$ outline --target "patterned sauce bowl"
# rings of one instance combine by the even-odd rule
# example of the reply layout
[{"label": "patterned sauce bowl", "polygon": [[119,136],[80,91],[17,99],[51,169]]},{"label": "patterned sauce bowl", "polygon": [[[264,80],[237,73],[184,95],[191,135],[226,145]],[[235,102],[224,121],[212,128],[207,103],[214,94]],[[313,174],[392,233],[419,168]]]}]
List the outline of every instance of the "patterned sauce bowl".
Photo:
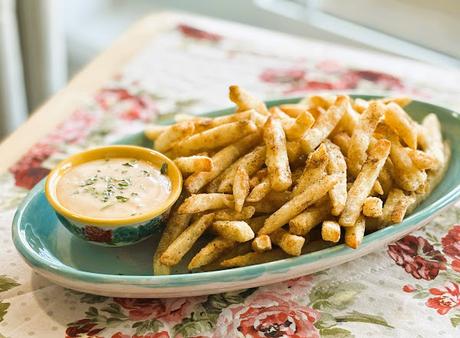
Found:
[{"label": "patterned sauce bowl", "polygon": [[[45,189],[46,198],[55,211],[60,222],[71,232],[80,238],[95,244],[106,246],[123,246],[133,244],[143,240],[156,232],[160,231],[165,224],[171,207],[180,196],[182,188],[182,176],[180,171],[172,160],[160,153],[147,148],[127,145],[112,145],[91,149],[71,156],[59,163],[50,173],[46,180]],[[151,206],[148,211],[132,216],[120,218],[98,218],[76,213],[63,206],[58,197],[57,188],[59,180],[73,168],[91,161],[112,159],[127,158],[145,162],[157,168],[167,168],[163,173],[168,177],[171,184],[171,189],[168,197],[162,202]]]}]

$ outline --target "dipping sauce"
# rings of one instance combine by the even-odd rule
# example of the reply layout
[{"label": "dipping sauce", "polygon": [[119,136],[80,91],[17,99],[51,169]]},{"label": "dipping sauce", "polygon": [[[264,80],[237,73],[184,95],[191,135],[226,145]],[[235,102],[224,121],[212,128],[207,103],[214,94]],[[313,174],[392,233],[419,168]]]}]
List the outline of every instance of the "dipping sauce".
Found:
[{"label": "dipping sauce", "polygon": [[168,198],[171,192],[171,183],[169,177],[164,173],[167,169],[166,164],[160,169],[150,163],[130,158],[111,158],[87,162],[73,168],[59,179],[56,189],[57,198],[64,207],[77,214],[95,218],[124,218],[141,215],[154,209]]}]

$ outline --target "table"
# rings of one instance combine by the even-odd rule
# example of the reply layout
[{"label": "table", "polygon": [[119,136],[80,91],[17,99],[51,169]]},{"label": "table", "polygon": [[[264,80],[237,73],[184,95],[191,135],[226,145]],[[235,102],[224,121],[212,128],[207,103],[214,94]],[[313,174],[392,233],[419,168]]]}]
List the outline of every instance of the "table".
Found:
[{"label": "table", "polygon": [[25,195],[49,170],[58,160],[72,153],[91,146],[109,143],[123,136],[140,130],[151,121],[180,113],[196,114],[230,105],[226,95],[228,85],[237,83],[264,98],[306,94],[315,91],[338,91],[393,94],[404,93],[460,111],[460,71],[438,68],[412,61],[289,36],[241,25],[186,14],[162,13],[149,16],[138,23],[71,81],[69,85],[43,106],[20,128],[0,145],[0,278],[0,337],[109,337],[116,338],[139,337],[235,337],[243,335],[261,337],[368,337],[451,337],[460,335],[460,224],[460,204],[450,208],[424,228],[385,248],[359,259],[313,275],[261,288],[211,296],[169,300],[110,298],[78,293],[52,284],[35,273],[21,260],[11,241],[10,227],[16,206]]}]

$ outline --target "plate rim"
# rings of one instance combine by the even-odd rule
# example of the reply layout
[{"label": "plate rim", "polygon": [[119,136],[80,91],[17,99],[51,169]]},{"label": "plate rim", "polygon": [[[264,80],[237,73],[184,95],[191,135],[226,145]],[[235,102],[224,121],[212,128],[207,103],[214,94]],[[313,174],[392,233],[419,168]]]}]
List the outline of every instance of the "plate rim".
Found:
[{"label": "plate rim", "polygon": [[[148,286],[154,288],[188,286],[204,284],[211,282],[232,283],[236,280],[245,280],[255,278],[267,272],[275,274],[282,273],[287,270],[309,264],[321,258],[331,258],[335,256],[358,251],[371,244],[390,237],[395,234],[414,227],[424,220],[438,213],[460,198],[460,181],[446,194],[423,209],[410,215],[400,223],[379,230],[365,236],[359,249],[351,249],[342,244],[303,255],[261,264],[224,270],[168,275],[117,275],[83,271],[65,264],[59,260],[59,264],[46,260],[31,248],[20,226],[22,218],[28,204],[43,190],[45,178],[32,189],[18,207],[14,216],[12,234],[14,245],[29,265],[65,277],[89,283],[120,284],[142,286]],[[422,101],[412,100],[416,103],[425,105],[429,108],[452,116],[460,122],[460,114],[452,110]],[[299,97],[264,101],[269,105],[297,102]],[[234,109],[232,107],[207,113],[202,116],[211,116],[220,115],[230,112]],[[354,94],[349,96],[365,98],[379,98],[383,96]],[[161,123],[167,124],[171,120],[165,120]],[[449,163],[449,168],[452,164],[452,158]]]}]

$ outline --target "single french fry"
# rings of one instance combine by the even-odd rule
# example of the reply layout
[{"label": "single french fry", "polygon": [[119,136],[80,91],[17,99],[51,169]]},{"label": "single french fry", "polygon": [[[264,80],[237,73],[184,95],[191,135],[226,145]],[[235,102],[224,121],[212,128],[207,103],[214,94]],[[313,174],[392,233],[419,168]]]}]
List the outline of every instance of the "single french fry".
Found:
[{"label": "single french fry", "polygon": [[305,111],[308,111],[309,107],[308,105],[304,104],[283,104],[278,107],[283,111],[283,112],[292,117],[295,118]]},{"label": "single french fry", "polygon": [[409,149],[408,154],[414,164],[418,169],[422,170],[433,169],[437,167],[437,159],[433,156],[427,153],[420,150]]},{"label": "single french fry", "polygon": [[329,158],[326,146],[322,144],[313,152],[309,154],[304,170],[295,187],[292,194],[295,196],[303,192],[308,186],[322,178],[327,175],[326,169],[329,162]]},{"label": "single french fry", "polygon": [[232,186],[236,172],[239,167],[243,168],[250,177],[259,170],[260,170],[265,162],[266,150],[266,146],[258,146],[250,152],[245,155],[233,164],[228,167],[222,175],[221,181],[219,185],[218,191],[227,193],[232,192]]},{"label": "single french fry", "polygon": [[250,187],[249,186],[249,178],[248,174],[244,168],[240,166],[237,170],[235,176],[233,185],[233,189],[234,203],[235,211],[241,212],[246,198],[248,196]]},{"label": "single french fry", "polygon": [[190,173],[203,171],[208,172],[212,170],[213,163],[211,158],[204,156],[197,156],[193,156],[185,157],[179,157],[174,160],[175,163],[183,174],[188,174]]},{"label": "single french fry", "polygon": [[293,123],[285,129],[286,136],[288,140],[294,140],[298,139],[314,124],[315,120],[313,116],[307,111],[304,111],[298,115]]},{"label": "single french fry", "polygon": [[224,260],[220,263],[221,267],[227,268],[236,267],[240,267],[252,265],[260,264],[282,259],[290,257],[289,255],[280,249],[270,251],[266,252],[252,252],[239,256]]},{"label": "single french fry", "polygon": [[193,245],[212,223],[215,214],[210,213],[204,215],[199,219],[188,227],[172,242],[161,256],[160,261],[163,265],[172,266],[177,265],[186,253],[190,250]]},{"label": "single french fry", "polygon": [[293,218],[289,221],[289,232],[296,235],[304,236],[310,232],[313,228],[325,220],[330,216],[330,207],[329,203],[323,203],[323,204],[310,207],[298,215]]},{"label": "single french fry", "polygon": [[333,176],[327,176],[307,187],[303,192],[296,196],[286,203],[268,218],[265,222],[263,228],[259,230],[258,234],[269,234],[273,232],[289,222],[293,218],[299,214],[309,206],[315,203],[327,193],[337,182],[337,178]]},{"label": "single french fry", "polygon": [[365,233],[366,223],[364,216],[360,216],[356,222],[354,226],[345,228],[345,244],[350,247],[354,249],[358,248],[362,241]]},{"label": "single french fry", "polygon": [[307,104],[310,109],[313,108],[318,108],[327,109],[331,106],[333,105],[337,98],[337,96],[333,95],[309,95],[300,101],[299,104]]},{"label": "single french fry", "polygon": [[338,223],[334,221],[323,221],[321,229],[321,235],[323,240],[332,242],[336,243],[340,240],[341,232],[339,223]]},{"label": "single french fry", "polygon": [[391,146],[391,142],[387,140],[382,139],[369,146],[368,157],[356,179],[349,190],[346,203],[339,220],[340,225],[345,227],[354,225],[361,212],[363,203],[369,195],[374,184],[377,179],[382,168],[389,154]]},{"label": "single french fry", "polygon": [[292,166],[293,165],[297,164],[301,158],[302,153],[303,155],[303,151],[300,142],[296,141],[289,141],[287,142],[286,143],[286,149],[288,157],[289,162]]},{"label": "single french fry", "polygon": [[385,106],[380,102],[376,101],[372,101],[366,110],[362,113],[358,124],[354,130],[352,135],[347,153],[347,161],[349,173],[354,177],[356,177],[361,169],[361,168],[367,157],[367,153],[366,153],[370,143],[372,135],[376,128],[385,111]]},{"label": "single french fry", "polygon": [[210,193],[208,194],[198,194],[192,195],[186,199],[178,209],[177,212],[181,214],[197,213],[209,210],[221,209],[234,207],[234,200],[233,196],[228,194],[214,193]]},{"label": "single french fry", "polygon": [[300,140],[304,152],[309,153],[318,147],[321,143],[332,131],[336,126],[345,113],[349,99],[345,96],[339,96],[335,102],[334,105],[329,108],[326,113],[321,115],[316,119],[315,123],[311,128],[307,130]]},{"label": "single french fry", "polygon": [[272,246],[270,236],[266,235],[260,235],[253,239],[251,246],[253,250],[256,252],[263,252],[268,251],[272,249]]},{"label": "single french fry", "polygon": [[373,218],[377,218],[382,216],[383,212],[383,203],[381,199],[376,197],[367,197],[364,202],[362,212],[364,216]]},{"label": "single french fry", "polygon": [[404,96],[400,96],[402,97],[388,97],[380,100],[384,103],[387,104],[393,102],[397,104],[401,107],[403,108],[408,105],[412,102],[412,99],[410,97]]},{"label": "single french fry", "polygon": [[230,100],[236,104],[238,108],[238,111],[243,111],[251,109],[255,109],[258,112],[264,115],[270,115],[264,102],[255,97],[245,90],[238,86],[233,85],[229,87],[229,96]]},{"label": "single french fry", "polygon": [[177,156],[187,156],[197,152],[215,149],[221,147],[226,146],[241,139],[243,137],[257,131],[257,126],[251,121],[243,120],[217,126],[190,136],[177,143],[174,147],[173,154]]},{"label": "single french fry", "polygon": [[383,209],[382,218],[385,225],[397,223],[400,223],[403,219],[409,206],[414,202],[414,196],[407,196],[402,190],[398,189],[392,189],[389,193],[384,205]]},{"label": "single french fry", "polygon": [[358,98],[357,98],[353,100],[352,105],[353,109],[359,113],[362,113],[368,108],[369,102],[365,100]]},{"label": "single french fry", "polygon": [[435,114],[428,114],[422,122],[422,127],[419,129],[421,134],[420,140],[422,149],[428,154],[434,157],[437,161],[437,165],[432,169],[437,170],[445,165],[446,159],[442,138],[441,127],[439,120]]},{"label": "single french fry", "polygon": [[151,125],[147,126],[144,132],[146,137],[151,140],[154,141],[158,138],[160,134],[161,134],[169,128],[169,126],[163,125]]},{"label": "single french fry", "polygon": [[417,129],[415,123],[404,110],[401,106],[393,102],[387,104],[385,112],[385,123],[393,129],[409,147],[413,149],[417,149]]},{"label": "single french fry", "polygon": [[210,263],[205,265],[200,268],[200,271],[211,271],[220,270],[225,267],[220,266],[222,261],[229,259],[252,252],[251,242],[240,243],[236,242],[236,243],[233,247],[228,249],[221,255],[216,259]]},{"label": "single french fry", "polygon": [[335,216],[339,216],[343,210],[346,202],[347,196],[347,167],[345,159],[339,147],[333,143],[328,140],[324,143],[328,152],[327,171],[328,175],[335,175],[338,179],[337,184],[328,192],[331,203],[331,214]]},{"label": "single french fry", "polygon": [[281,228],[270,234],[270,238],[272,242],[278,246],[285,252],[292,256],[300,256],[302,248],[305,242],[305,238],[300,236],[294,235]]},{"label": "single french fry", "polygon": [[279,120],[270,117],[265,124],[263,132],[264,141],[266,146],[266,157],[265,162],[267,166],[272,189],[276,191],[284,191],[292,185],[291,173],[286,148],[286,141],[284,131]]},{"label": "single french fry", "polygon": [[186,179],[183,186],[191,193],[197,193],[205,186],[226,170],[226,168],[236,161],[241,155],[245,153],[260,141],[261,137],[260,133],[254,133],[243,138],[233,144],[229,145],[216,153],[212,158],[213,166],[210,172],[198,172],[193,174]]},{"label": "single french fry", "polygon": [[212,230],[218,234],[222,237],[233,240],[239,242],[245,242],[250,240],[254,238],[254,233],[250,226],[246,222],[242,221],[215,221],[212,226]]},{"label": "single french fry", "polygon": [[394,166],[391,160],[391,158],[387,158],[387,160],[384,165],[379,175],[378,180],[384,192],[383,196],[387,196],[389,192],[393,185],[393,180]]},{"label": "single french fry", "polygon": [[183,122],[177,123],[168,127],[168,129],[166,130],[157,137],[155,141],[154,146],[157,151],[164,152],[169,150],[173,147],[183,139],[193,134],[194,130],[194,126],[193,122],[189,121],[185,121]]},{"label": "single french fry", "polygon": [[349,144],[350,146],[351,137],[345,132],[341,132],[332,136],[332,142],[338,146],[344,156],[347,156],[348,150]]},{"label": "single french fry", "polygon": [[344,132],[348,134],[346,135],[352,135],[354,130],[359,124],[360,118],[360,114],[354,110],[351,104],[351,102],[349,102],[347,106],[347,108],[343,116],[333,131],[332,134],[337,134],[335,133]]},{"label": "single french fry", "polygon": [[220,237],[216,237],[201,249],[192,259],[188,265],[188,270],[192,270],[197,269],[214,261],[218,258],[224,253],[235,246],[237,242],[226,238]]},{"label": "single french fry", "polygon": [[215,212],[215,220],[218,221],[225,221],[242,220],[246,220],[251,219],[255,212],[255,208],[252,206],[246,206],[242,208],[241,212],[238,212],[233,209],[226,209],[220,210]]},{"label": "single french fry", "polygon": [[256,202],[260,201],[269,193],[271,188],[270,183],[269,177],[265,177],[259,184],[254,187],[248,196],[246,200],[248,202]]},{"label": "single french fry", "polygon": [[175,204],[172,209],[167,223],[165,228],[162,233],[161,237],[153,257],[153,269],[154,275],[169,275],[171,272],[169,266],[165,265],[160,262],[160,258],[161,256],[172,242],[188,227],[191,218],[191,214],[178,214],[177,210],[181,204],[183,199],[181,197]]}]

